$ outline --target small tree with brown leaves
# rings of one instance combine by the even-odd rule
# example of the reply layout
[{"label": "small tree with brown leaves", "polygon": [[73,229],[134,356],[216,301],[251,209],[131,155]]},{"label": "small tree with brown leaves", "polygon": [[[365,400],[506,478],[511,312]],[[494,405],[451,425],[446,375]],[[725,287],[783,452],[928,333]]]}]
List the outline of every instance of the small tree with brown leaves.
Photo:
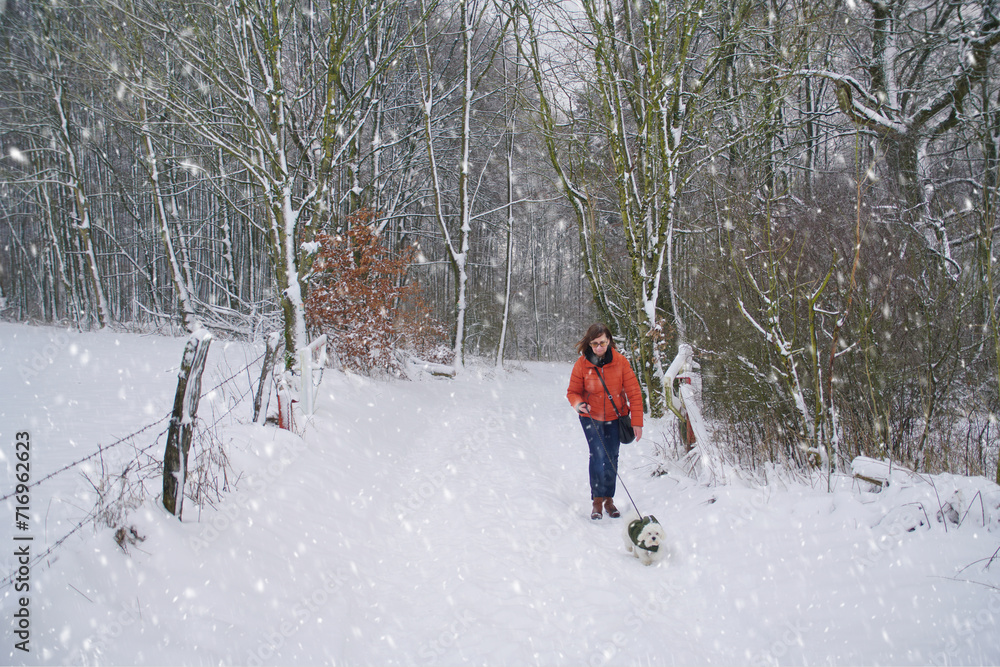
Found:
[{"label": "small tree with brown leaves", "polygon": [[377,215],[368,209],[357,212],[348,218],[347,232],[335,234],[317,234],[319,249],[314,265],[309,294],[305,304],[307,325],[314,330],[328,334],[328,347],[332,359],[335,354],[344,368],[360,373],[383,372],[402,375],[403,365],[396,351],[407,350],[426,359],[446,363],[440,356],[440,349],[446,348],[447,334],[443,327],[430,316],[428,309],[421,297],[418,283],[406,280],[406,273],[413,260],[414,247],[395,252],[384,243],[371,224]]}]

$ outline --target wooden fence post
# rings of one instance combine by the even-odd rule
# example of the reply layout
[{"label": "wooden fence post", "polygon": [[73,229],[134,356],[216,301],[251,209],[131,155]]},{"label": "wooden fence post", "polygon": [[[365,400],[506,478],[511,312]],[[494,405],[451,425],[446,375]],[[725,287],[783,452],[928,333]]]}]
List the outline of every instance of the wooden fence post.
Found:
[{"label": "wooden fence post", "polygon": [[[682,416],[678,418],[679,433],[681,441],[685,448],[685,454],[692,450],[696,442],[694,430],[688,415],[686,406],[682,405],[680,411]],[[676,381],[682,384],[691,384],[691,377],[677,377]]]},{"label": "wooden fence post", "polygon": [[290,380],[291,373],[286,370],[276,375],[276,389],[278,401],[278,418],[279,428],[294,432],[294,418],[293,403],[297,401],[293,397],[293,393]]},{"label": "wooden fence post", "polygon": [[[695,396],[695,391],[688,373],[699,366],[694,360],[693,349],[690,345],[682,343],[678,347],[678,353],[665,374],[665,381],[667,405],[684,424],[684,434],[682,438],[686,443],[698,447],[700,464],[713,479],[724,479],[723,457],[710,438],[708,429]],[[675,379],[679,381],[675,393]]]},{"label": "wooden fence post", "polygon": [[[255,395],[254,404],[253,422],[257,423],[261,413],[261,407],[264,387],[272,373],[278,351],[281,346],[280,333],[274,332],[268,336],[265,356],[262,366],[257,390]],[[259,420],[263,422],[264,418]]]},{"label": "wooden fence post", "polygon": [[313,370],[317,367],[321,368],[325,365],[327,358],[326,352],[327,340],[326,334],[322,334],[308,345],[299,350],[299,361],[301,376],[299,403],[303,413],[307,418],[313,414],[316,389],[313,383]]},{"label": "wooden fence post", "polygon": [[202,328],[191,335],[186,344],[178,377],[178,384],[170,422],[164,460],[163,485],[163,506],[172,514],[180,518],[183,504],[185,479],[187,471],[187,461],[191,443],[193,428],[201,391],[201,378],[211,340],[211,334]]}]

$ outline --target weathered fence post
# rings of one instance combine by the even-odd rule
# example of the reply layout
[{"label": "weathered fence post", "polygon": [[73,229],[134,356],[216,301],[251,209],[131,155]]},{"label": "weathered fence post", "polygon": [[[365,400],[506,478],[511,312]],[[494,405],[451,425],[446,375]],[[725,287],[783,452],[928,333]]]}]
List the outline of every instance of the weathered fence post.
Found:
[{"label": "weathered fence post", "polygon": [[[678,421],[680,439],[685,448],[685,453],[690,452],[694,447],[696,440],[694,433],[693,427],[688,415],[686,405],[682,405],[680,410],[681,416]],[[675,380],[682,384],[691,384],[692,377],[676,377]]]},{"label": "weathered fence post", "polygon": [[300,374],[296,393],[295,388],[295,380],[290,371],[286,369],[276,376],[280,428],[295,431],[295,418],[292,404],[298,403],[304,416],[309,417],[313,412],[316,389],[313,383],[313,370],[325,366],[327,359],[326,348],[327,338],[324,333],[308,345],[297,350]]},{"label": "weathered fence post", "polygon": [[291,386],[291,371],[285,370],[275,374],[276,390],[278,402],[278,420],[279,428],[287,430],[294,431],[294,420],[293,403],[296,402],[293,396],[293,392]]},{"label": "weathered fence post", "polygon": [[[713,478],[720,479],[724,472],[721,455],[710,438],[708,429],[695,396],[695,390],[691,383],[689,373],[697,367],[691,346],[687,344],[679,344],[678,353],[665,374],[668,408],[683,422],[684,432],[682,439],[688,448],[698,447],[701,465]],[[677,393],[674,389],[675,379],[679,380]]]},{"label": "weathered fence post", "polygon": [[301,377],[299,401],[303,414],[307,416],[313,414],[316,389],[313,383],[313,370],[317,367],[322,368],[326,362],[326,355],[327,337],[324,333],[308,345],[299,350],[299,357]]},{"label": "weathered fence post", "polygon": [[690,370],[693,360],[693,350],[690,345],[682,343],[678,348],[678,353],[664,375],[667,389],[667,407],[681,420],[688,421],[682,397],[674,392],[674,380],[680,375]]},{"label": "weathered fence post", "polygon": [[202,328],[191,335],[186,344],[178,377],[178,384],[170,422],[164,460],[163,485],[163,506],[172,514],[180,518],[183,504],[185,479],[187,471],[187,461],[191,443],[193,428],[201,391],[201,378],[211,340],[211,334]]},{"label": "weathered fence post", "polygon": [[273,371],[273,368],[278,351],[281,346],[281,338],[279,332],[274,332],[268,337],[266,351],[255,396],[254,403],[253,422],[257,423],[261,413],[261,407],[264,387]]}]

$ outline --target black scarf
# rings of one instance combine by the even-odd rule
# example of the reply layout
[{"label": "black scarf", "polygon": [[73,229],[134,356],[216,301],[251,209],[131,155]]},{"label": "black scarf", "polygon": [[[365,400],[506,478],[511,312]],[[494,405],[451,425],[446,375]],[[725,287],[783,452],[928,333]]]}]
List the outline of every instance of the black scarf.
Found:
[{"label": "black scarf", "polygon": [[602,357],[597,357],[592,348],[588,348],[584,353],[586,359],[595,366],[599,368],[611,362],[613,357],[611,345],[609,345],[605,353]]}]

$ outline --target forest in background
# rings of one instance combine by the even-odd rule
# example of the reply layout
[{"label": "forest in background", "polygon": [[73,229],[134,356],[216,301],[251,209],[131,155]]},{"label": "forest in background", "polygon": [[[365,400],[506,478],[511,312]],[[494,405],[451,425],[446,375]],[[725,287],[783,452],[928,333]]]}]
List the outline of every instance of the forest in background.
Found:
[{"label": "forest in background", "polygon": [[287,351],[302,348],[316,332],[306,308],[326,239],[346,238],[352,224],[367,224],[388,253],[411,258],[399,281],[419,285],[419,304],[397,303],[441,324],[457,372],[468,354],[498,359],[567,359],[586,325],[608,322],[641,378],[649,414],[662,416],[668,404],[662,378],[681,341],[694,346],[702,370],[704,405],[731,460],[751,470],[771,461],[841,470],[858,454],[892,459],[917,470],[1000,476],[998,413],[1000,343],[994,242],[1000,130],[999,2],[775,0],[580,1],[392,0],[153,2],[126,0],[0,1],[0,305],[2,317],[84,327],[137,326],[175,331],[205,326],[221,335],[255,338],[280,330]]}]

